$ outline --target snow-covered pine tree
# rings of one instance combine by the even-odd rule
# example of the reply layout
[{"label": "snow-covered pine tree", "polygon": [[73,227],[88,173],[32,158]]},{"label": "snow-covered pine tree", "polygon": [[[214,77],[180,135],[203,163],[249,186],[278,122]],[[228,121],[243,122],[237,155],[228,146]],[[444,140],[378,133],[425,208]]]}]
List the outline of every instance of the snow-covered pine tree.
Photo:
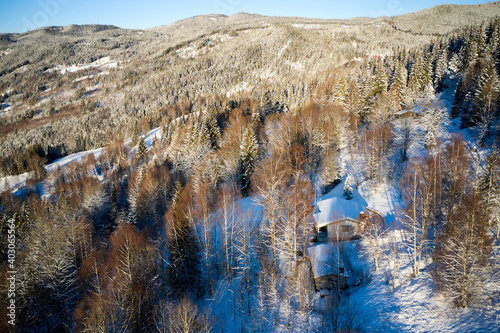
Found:
[{"label": "snow-covered pine tree", "polygon": [[404,69],[402,64],[398,61],[395,66],[393,81],[390,88],[389,93],[396,104],[402,109],[404,106],[405,91],[407,83],[407,74],[405,69]]},{"label": "snow-covered pine tree", "polygon": [[24,201],[21,207],[21,213],[20,215],[25,226],[29,227],[31,223],[31,217],[29,201]]},{"label": "snow-covered pine tree", "polygon": [[346,178],[345,182],[344,189],[343,197],[347,200],[351,200],[353,196],[353,190],[350,177],[349,174]]},{"label": "snow-covered pine tree", "polygon": [[208,133],[208,138],[210,147],[213,149],[218,149],[220,146],[221,133],[217,123],[216,115],[215,114],[215,110],[211,110],[208,115],[206,123],[206,129]]},{"label": "snow-covered pine tree", "polygon": [[257,158],[258,149],[258,145],[256,137],[251,123],[247,128],[244,134],[242,142],[240,146],[240,165],[239,178],[240,188],[244,196],[248,196],[251,189],[251,177],[254,172]]},{"label": "snow-covered pine tree", "polygon": [[432,77],[433,73],[432,69],[431,56],[429,53],[426,53],[424,62],[423,66],[422,79],[421,79],[424,91],[428,86],[432,86]]},{"label": "snow-covered pine tree", "polygon": [[263,94],[262,94],[260,99],[259,106],[261,117],[265,118],[268,115],[274,111],[273,106],[272,100],[272,96],[270,91],[267,91]]},{"label": "snow-covered pine tree", "polygon": [[281,90],[280,93],[279,97],[279,101],[278,101],[280,106],[281,112],[288,112],[289,109],[288,104],[288,95],[286,90]]},{"label": "snow-covered pine tree", "polygon": [[362,109],[361,100],[360,96],[361,94],[358,83],[356,78],[351,78],[348,90],[346,95],[344,107],[347,112],[353,117],[358,117]]},{"label": "snow-covered pine tree", "polygon": [[334,103],[337,105],[342,106],[345,104],[346,96],[346,87],[345,80],[342,76],[336,83],[334,90],[333,97]]},{"label": "snow-covered pine tree", "polygon": [[447,49],[445,48],[446,49],[442,50],[436,62],[434,77],[434,86],[437,92],[442,91],[445,87],[446,71],[448,67],[448,59],[449,53]]},{"label": "snow-covered pine tree", "polygon": [[140,138],[139,123],[136,121],[133,127],[132,132],[132,146],[134,146],[138,144]]},{"label": "snow-covered pine tree", "polygon": [[430,148],[436,144],[436,138],[445,136],[450,125],[449,117],[446,109],[441,105],[431,105],[427,107],[420,120],[421,125],[425,131],[425,140],[424,145],[426,148]]},{"label": "snow-covered pine tree", "polygon": [[372,80],[371,92],[372,96],[376,96],[377,94],[382,93],[387,91],[388,84],[388,80],[387,75],[384,68],[382,64],[379,65],[381,66],[377,66],[375,76],[373,82]]},{"label": "snow-covered pine tree", "polygon": [[[494,227],[493,223],[498,221],[500,211],[499,207],[500,203],[500,157],[499,157],[495,147],[493,147],[492,151],[486,158],[486,162],[483,172],[479,178],[477,188],[482,197],[481,204],[485,212],[485,216],[488,220],[491,227]],[[500,225],[496,225],[497,231],[497,239],[500,232]]]},{"label": "snow-covered pine tree", "polygon": [[128,197],[127,199],[129,207],[129,211],[135,216],[138,209],[138,198],[140,193],[142,182],[145,176],[146,171],[144,166],[139,168],[136,172],[131,175],[129,183],[128,193]]},{"label": "snow-covered pine tree", "polygon": [[[69,327],[74,325],[73,316],[79,290],[77,283],[79,270],[77,237],[75,237],[75,225],[72,214],[67,211],[62,212],[54,208],[50,213],[44,208],[42,214],[34,224],[31,231],[27,237],[26,247],[23,251],[25,258],[16,263],[17,276],[23,283],[16,287],[22,301],[19,309],[24,317],[24,327],[34,331],[40,327],[45,327],[47,331],[60,331],[62,327]],[[17,227],[20,216],[16,214],[13,216]]]},{"label": "snow-covered pine tree", "polygon": [[201,248],[199,240],[189,220],[187,211],[192,209],[188,197],[191,193],[183,193],[181,184],[178,182],[169,212],[165,215],[166,229],[166,245],[168,252],[168,256],[167,279],[169,287],[176,294],[181,294],[188,291],[199,297],[203,294],[205,284],[202,278],[202,267]]},{"label": "snow-covered pine tree", "polygon": [[476,28],[475,34],[475,38],[474,38],[477,45],[478,58],[484,55],[485,51],[487,51],[487,47],[486,40],[487,42],[486,30],[484,24],[482,24]]},{"label": "snow-covered pine tree", "polygon": [[202,119],[196,119],[195,123],[193,128],[195,132],[195,142],[194,142],[196,146],[200,146],[204,144],[207,146],[210,146],[210,136],[209,129],[205,124]]},{"label": "snow-covered pine tree", "polygon": [[466,43],[465,46],[463,69],[465,70],[471,66],[473,66],[477,60],[479,55],[479,51],[477,42],[473,36],[470,36],[470,37],[466,39]]},{"label": "snow-covered pine tree", "polygon": [[180,199],[180,198],[182,191],[182,185],[180,181],[177,181],[175,185],[174,193],[172,198],[171,205],[170,209],[172,210],[176,208],[175,207]]},{"label": "snow-covered pine tree", "polygon": [[436,145],[437,144],[436,139],[436,137],[433,131],[431,130],[429,130],[425,135],[425,147],[428,149]]},{"label": "snow-covered pine tree", "polygon": [[384,67],[380,62],[379,66],[374,67],[372,70],[374,74],[367,81],[364,86],[363,93],[364,109],[360,112],[360,116],[363,122],[369,121],[368,120],[373,111],[372,108],[377,101],[379,96],[383,95],[387,92],[388,84],[388,78]]},{"label": "snow-covered pine tree", "polygon": [[417,53],[415,56],[415,62],[412,67],[408,84],[409,88],[418,93],[423,92],[429,84],[432,84],[432,70],[430,56],[426,51],[424,54]]},{"label": "snow-covered pine tree", "polygon": [[172,137],[174,129],[174,125],[173,125],[171,120],[169,117],[166,122],[162,129],[162,138],[166,146],[169,146],[172,141]]},{"label": "snow-covered pine tree", "polygon": [[191,147],[194,145],[197,145],[199,138],[201,137],[200,133],[199,122],[194,119],[190,119],[187,124],[186,132],[187,132],[186,138],[185,140],[188,146]]},{"label": "snow-covered pine tree", "polygon": [[478,82],[478,87],[474,95],[473,104],[474,105],[472,118],[475,124],[477,124],[479,131],[479,140],[483,145],[490,134],[490,129],[493,122],[496,117],[496,113],[498,108],[498,99],[500,95],[500,83],[494,64],[493,59],[490,59],[490,62],[488,66],[484,68]]},{"label": "snow-covered pine tree", "polygon": [[461,60],[459,54],[460,53],[452,53],[452,55],[448,65],[448,69],[454,74],[458,74],[461,68]]},{"label": "snow-covered pine tree", "polygon": [[500,73],[500,21],[498,18],[493,24],[493,28],[492,26],[493,31],[492,36],[490,40],[490,46],[491,54],[493,55],[496,68],[498,73]]},{"label": "snow-covered pine tree", "polygon": [[422,56],[421,54],[417,53],[415,57],[414,63],[412,64],[408,82],[408,88],[416,91],[420,91],[423,86],[422,78],[423,74],[423,68],[424,66]]},{"label": "snow-covered pine tree", "polygon": [[468,111],[469,111],[471,103],[471,95],[463,79],[464,78],[460,78],[458,82],[457,87],[454,93],[454,95],[451,114],[452,118],[456,118],[461,116],[465,116],[462,120],[462,125],[467,125],[469,117]]},{"label": "snow-covered pine tree", "polygon": [[138,153],[141,160],[144,160],[147,154],[147,145],[144,139],[144,136],[141,136],[138,143]]}]

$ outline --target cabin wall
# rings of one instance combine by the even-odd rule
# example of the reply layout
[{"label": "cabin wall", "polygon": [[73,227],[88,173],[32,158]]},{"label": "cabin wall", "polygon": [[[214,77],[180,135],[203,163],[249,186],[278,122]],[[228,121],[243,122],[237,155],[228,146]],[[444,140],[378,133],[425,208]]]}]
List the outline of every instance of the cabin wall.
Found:
[{"label": "cabin wall", "polygon": [[339,240],[348,240],[359,237],[360,231],[360,226],[359,222],[354,221],[350,220],[342,220],[342,221],[328,225],[327,228],[328,235],[327,236],[327,241],[332,242]]},{"label": "cabin wall", "polygon": [[314,278],[315,286],[316,290],[318,291],[323,289],[332,290],[340,289],[344,289],[347,287],[346,278],[344,275],[333,274],[329,274],[323,276]]}]

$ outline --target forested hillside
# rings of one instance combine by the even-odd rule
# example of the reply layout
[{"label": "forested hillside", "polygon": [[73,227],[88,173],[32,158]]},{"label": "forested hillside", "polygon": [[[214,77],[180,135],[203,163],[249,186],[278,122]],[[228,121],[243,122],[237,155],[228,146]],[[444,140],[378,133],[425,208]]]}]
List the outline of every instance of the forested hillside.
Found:
[{"label": "forested hillside", "polygon": [[[500,134],[500,18],[484,17],[477,6],[467,21],[445,31],[414,23],[417,30],[407,29],[407,18],[353,19],[344,21],[265,17],[245,14],[197,17],[141,32],[108,26],[76,26],[43,28],[20,35],[0,35],[1,148],[0,211],[2,235],[15,233],[15,258],[8,252],[10,238],[0,238],[0,278],[5,282],[15,269],[16,328],[38,332],[279,332],[461,331],[466,324],[473,332],[498,330],[500,290],[499,234],[500,152],[497,142]],[[308,250],[316,246],[318,234],[314,217],[317,201],[333,197],[366,202],[383,220],[382,224],[368,224],[359,239],[335,243],[331,260],[343,261],[348,288],[316,291]],[[1,328],[7,332],[9,287],[1,288]],[[436,8],[436,12],[454,16],[459,9]]]}]

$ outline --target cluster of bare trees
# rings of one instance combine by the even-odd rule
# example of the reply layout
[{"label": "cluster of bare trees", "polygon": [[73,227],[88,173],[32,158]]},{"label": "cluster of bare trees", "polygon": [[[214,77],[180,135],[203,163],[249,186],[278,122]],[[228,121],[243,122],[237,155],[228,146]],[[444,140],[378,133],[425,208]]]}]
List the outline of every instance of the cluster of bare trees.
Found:
[{"label": "cluster of bare trees", "polygon": [[[498,176],[499,169],[487,167],[479,177],[471,167],[470,151],[463,139],[456,135],[447,147],[437,149],[434,155],[408,165],[402,180],[403,195],[407,202],[406,208],[402,214],[402,218],[407,230],[407,243],[413,267],[413,276],[419,274],[422,261],[427,261],[432,257],[434,264],[432,275],[439,286],[453,301],[457,307],[465,307],[475,302],[481,297],[484,284],[498,268],[492,260],[492,243],[494,239],[493,227],[496,214],[491,212],[490,200],[495,196],[496,186],[483,187]],[[499,152],[493,149],[488,160],[495,160]]]}]

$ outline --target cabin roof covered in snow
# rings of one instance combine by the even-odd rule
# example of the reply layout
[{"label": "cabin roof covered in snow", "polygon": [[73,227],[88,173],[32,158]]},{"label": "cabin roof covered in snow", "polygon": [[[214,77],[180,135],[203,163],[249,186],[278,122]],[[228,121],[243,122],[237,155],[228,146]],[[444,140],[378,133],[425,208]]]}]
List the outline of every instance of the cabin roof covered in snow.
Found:
[{"label": "cabin roof covered in snow", "polygon": [[[337,249],[331,244],[319,244],[314,246],[307,249],[308,256],[309,256],[313,272],[315,278],[323,276],[330,274],[338,273],[337,267],[344,267],[342,259],[338,258]],[[341,275],[345,275],[342,272]]]},{"label": "cabin roof covered in snow", "polygon": [[347,200],[342,198],[335,197],[317,202],[317,208],[319,208],[319,212],[313,214],[318,228],[329,224],[335,221],[346,219],[350,219],[354,220],[358,219],[360,213],[365,210],[366,206],[356,200]]}]

